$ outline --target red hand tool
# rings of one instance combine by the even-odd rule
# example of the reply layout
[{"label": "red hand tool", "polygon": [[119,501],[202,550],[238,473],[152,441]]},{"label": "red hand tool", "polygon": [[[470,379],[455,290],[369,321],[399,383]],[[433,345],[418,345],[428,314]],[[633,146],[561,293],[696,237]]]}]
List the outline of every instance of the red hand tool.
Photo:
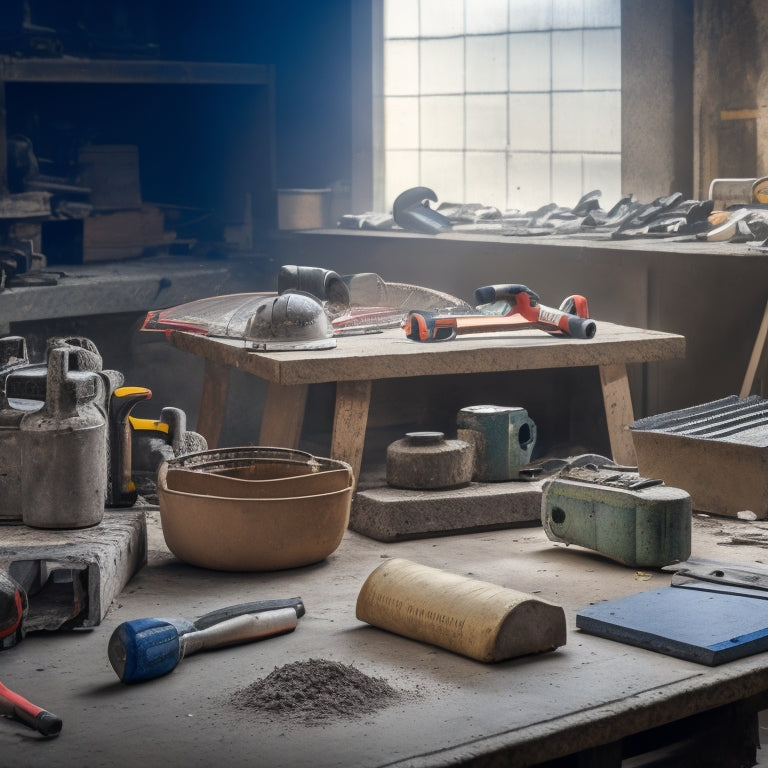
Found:
[{"label": "red hand tool", "polygon": [[62,720],[57,716],[33,704],[29,701],[0,683],[0,715],[12,717],[46,736],[55,736],[62,730]]},{"label": "red hand tool", "polygon": [[[571,296],[566,299],[558,310],[541,304],[538,295],[527,287],[518,283],[508,285],[492,285],[479,288],[475,290],[475,299],[478,305],[504,301],[510,305],[510,314],[521,314],[527,321],[553,326],[560,331],[575,338],[590,339],[596,334],[596,323],[588,318],[587,300],[582,296]],[[571,308],[576,312],[570,313]]]},{"label": "red hand tool", "polygon": [[587,298],[579,295],[569,296],[558,310],[540,305],[539,296],[524,285],[497,285],[480,288],[475,291],[475,298],[479,305],[503,302],[507,305],[504,314],[484,314],[446,315],[423,311],[410,311],[405,323],[406,336],[410,339],[423,342],[444,341],[452,339],[459,335],[471,333],[540,329],[552,333],[562,333],[576,338],[589,339],[595,335],[596,323],[588,318]]}]

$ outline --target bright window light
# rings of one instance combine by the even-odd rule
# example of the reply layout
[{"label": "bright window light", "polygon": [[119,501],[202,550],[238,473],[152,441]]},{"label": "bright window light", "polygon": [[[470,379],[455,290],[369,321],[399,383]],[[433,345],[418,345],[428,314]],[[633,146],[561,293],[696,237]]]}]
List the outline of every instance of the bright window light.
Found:
[{"label": "bright window light", "polygon": [[620,0],[383,0],[383,185],[385,200],[379,201],[378,210],[390,210],[396,195],[413,185],[433,188],[440,202],[479,203],[504,210],[532,210],[549,203],[572,207],[580,196],[596,188],[602,191],[601,206],[609,210],[621,196]]}]

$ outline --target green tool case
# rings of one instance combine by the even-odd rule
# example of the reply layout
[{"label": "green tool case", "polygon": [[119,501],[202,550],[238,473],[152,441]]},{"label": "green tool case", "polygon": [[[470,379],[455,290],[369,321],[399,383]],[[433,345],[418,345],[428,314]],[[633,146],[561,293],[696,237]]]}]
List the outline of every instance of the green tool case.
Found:
[{"label": "green tool case", "polygon": [[649,480],[619,469],[603,468],[571,467],[543,485],[541,522],[549,539],[553,541],[579,545],[596,551],[627,566],[638,568],[654,568],[689,559],[691,551],[691,497],[682,489],[665,486],[661,480]]}]

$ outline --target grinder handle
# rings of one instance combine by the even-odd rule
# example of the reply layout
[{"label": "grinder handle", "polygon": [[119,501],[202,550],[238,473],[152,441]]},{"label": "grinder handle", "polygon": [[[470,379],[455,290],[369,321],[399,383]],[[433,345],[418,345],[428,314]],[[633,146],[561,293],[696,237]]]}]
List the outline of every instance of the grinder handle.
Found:
[{"label": "grinder handle", "polygon": [[[590,339],[594,337],[596,332],[596,324],[593,320],[568,313],[562,310],[541,305],[538,295],[526,286],[521,284],[483,286],[475,290],[475,300],[481,304],[504,300],[512,306],[512,313],[518,313],[531,322],[540,322],[549,324],[572,337],[582,339]],[[581,306],[587,305],[585,299]]]},{"label": "grinder handle", "polygon": [[126,386],[115,389],[109,403],[109,463],[108,507],[121,507],[132,506],[138,497],[138,493],[132,477],[131,454],[131,434],[130,411],[139,402],[151,399],[152,393],[148,388],[135,386],[133,387]]},{"label": "grinder handle", "polygon": [[406,337],[415,341],[427,342],[446,341],[457,337],[456,316],[442,316],[432,312],[423,310],[411,310],[408,315],[404,324]]},{"label": "grinder handle", "polygon": [[498,284],[483,286],[476,289],[474,293],[475,302],[479,305],[489,304],[498,301],[506,301],[513,306],[517,303],[518,297],[532,306],[536,306],[539,302],[539,296],[527,286],[522,284]]}]

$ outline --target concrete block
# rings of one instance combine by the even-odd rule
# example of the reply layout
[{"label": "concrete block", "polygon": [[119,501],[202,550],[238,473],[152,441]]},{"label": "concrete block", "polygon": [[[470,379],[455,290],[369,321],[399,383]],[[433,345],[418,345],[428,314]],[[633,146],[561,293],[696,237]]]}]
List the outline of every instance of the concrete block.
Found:
[{"label": "concrete block", "polygon": [[377,540],[387,542],[481,531],[528,525],[540,525],[543,480],[490,483],[473,483],[463,488],[439,491],[423,491],[400,489],[387,486],[357,491],[352,503],[349,528]]},{"label": "concrete block", "polygon": [[64,530],[40,530],[21,524],[3,526],[0,548],[0,568],[8,571],[28,591],[29,611],[25,624],[26,630],[92,627],[100,624],[112,602],[128,582],[147,562],[147,531],[145,509],[137,507],[132,509],[107,510],[101,523],[88,528]]}]

